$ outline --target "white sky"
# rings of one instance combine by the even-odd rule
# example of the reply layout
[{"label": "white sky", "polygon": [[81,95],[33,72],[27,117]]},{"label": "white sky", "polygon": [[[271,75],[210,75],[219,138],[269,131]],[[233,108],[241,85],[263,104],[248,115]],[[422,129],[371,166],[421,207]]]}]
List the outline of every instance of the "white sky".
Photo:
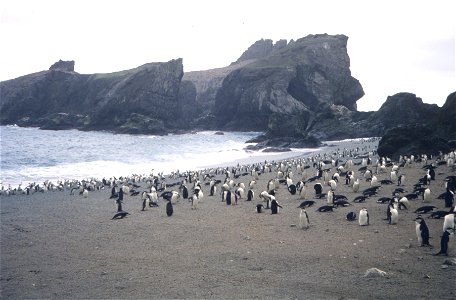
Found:
[{"label": "white sky", "polygon": [[183,58],[184,71],[203,70],[227,66],[238,58],[251,44],[260,39],[297,39],[312,33],[347,34],[352,76],[358,79],[364,88],[365,96],[357,102],[358,110],[367,111],[377,110],[388,96],[401,92],[411,92],[422,98],[424,102],[442,106],[450,93],[456,91],[455,57],[456,0],[413,1],[397,0],[368,1],[342,0],[312,1],[222,0],[111,1],[59,0],[0,0],[0,81],[48,69],[57,60],[75,60],[75,71],[84,74],[113,72],[133,68],[149,62],[168,61],[175,58]]}]

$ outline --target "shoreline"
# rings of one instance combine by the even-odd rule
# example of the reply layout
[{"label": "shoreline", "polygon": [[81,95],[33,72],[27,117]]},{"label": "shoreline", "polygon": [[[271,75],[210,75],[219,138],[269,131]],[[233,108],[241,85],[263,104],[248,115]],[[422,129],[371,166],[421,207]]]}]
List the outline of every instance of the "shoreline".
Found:
[{"label": "shoreline", "polygon": [[[217,168],[225,168],[234,167],[238,165],[243,165],[254,164],[264,162],[279,162],[284,160],[295,159],[312,156],[314,154],[327,152],[332,148],[337,146],[342,147],[349,147],[352,145],[370,143],[378,146],[379,137],[369,137],[365,138],[348,139],[337,141],[324,141],[322,147],[316,148],[292,148],[292,151],[278,152],[270,152],[254,151],[242,149],[245,153],[251,153],[255,154],[252,156],[241,158],[226,162],[200,166],[180,171],[202,171],[206,169]],[[21,181],[21,183],[8,183],[10,182],[1,183],[2,189],[0,195],[4,194],[6,189],[7,191],[9,186],[14,192],[19,189],[22,189],[33,184],[38,184],[42,185],[45,181],[54,184],[58,184],[59,182],[90,181],[92,180],[101,181],[103,178],[93,177],[85,177],[83,178],[60,178],[56,179],[42,178],[36,178],[32,180]],[[174,172],[177,170],[172,170],[166,173],[161,170],[156,170],[152,168],[153,172],[149,174],[142,173],[144,174],[137,173],[105,176],[105,178],[110,179],[120,177],[131,177],[135,175],[148,176],[153,173],[158,174],[169,175],[168,173]],[[213,132],[211,131],[202,131],[205,132]]]},{"label": "shoreline", "polygon": [[[316,201],[315,205],[306,209],[311,223],[307,230],[299,228],[299,205],[303,200],[289,192],[284,184],[279,184],[275,197],[282,207],[274,216],[269,208],[260,213],[255,212],[256,204],[266,204],[257,196],[265,190],[269,181],[278,178],[278,161],[272,171],[260,174],[254,187],[255,196],[251,203],[244,198],[238,200],[237,205],[227,205],[221,198],[219,184],[216,196],[209,196],[209,180],[203,180],[203,172],[198,174],[204,195],[196,209],[192,209],[191,203],[181,197],[174,205],[174,214],[169,218],[165,211],[166,201],[158,199],[158,207],[148,207],[141,212],[142,202],[140,196],[124,195],[123,209],[130,214],[122,220],[111,220],[116,211],[115,199],[110,199],[110,188],[89,192],[87,198],[67,190],[24,195],[0,196],[1,214],[1,278],[0,293],[4,299],[80,298],[87,299],[142,299],[250,299],[254,298],[293,299],[309,298],[316,299],[396,299],[400,298],[437,299],[455,299],[456,291],[451,289],[456,273],[456,266],[444,263],[448,259],[456,259],[456,243],[454,235],[450,235],[449,256],[433,256],[438,251],[443,220],[428,218],[429,214],[422,214],[429,228],[431,247],[420,247],[415,230],[416,208],[425,205],[434,205],[439,210],[447,210],[437,196],[443,191],[445,176],[456,175],[451,166],[437,165],[436,178],[429,185],[433,195],[426,204],[419,198],[411,201],[408,210],[399,210],[399,222],[392,226],[385,220],[387,204],[376,203],[382,197],[391,197],[393,189],[400,187],[405,190],[402,195],[412,192],[415,184],[426,173],[423,162],[413,162],[399,169],[406,178],[402,184],[381,185],[378,195],[371,196],[363,203],[352,202],[361,192],[355,193],[341,178],[334,193],[348,197],[349,207],[337,207],[333,212],[318,212],[317,208],[327,204],[327,200],[315,198],[314,184],[318,182],[323,185],[323,194],[331,188],[320,179],[307,183],[306,199]],[[290,163],[293,183],[310,178],[317,172],[310,158],[284,160]],[[358,221],[346,221],[347,212],[357,212],[364,206],[370,213],[370,226],[359,226]],[[343,149],[342,142],[314,156],[314,161],[331,157],[337,148]],[[370,187],[359,170],[362,165],[353,165],[351,169],[361,181],[361,191]],[[254,179],[246,169],[241,168],[247,175],[232,179],[236,185],[242,183],[246,185]],[[377,268],[387,273],[385,277],[363,277],[369,268]],[[148,186],[145,180],[137,180],[138,191],[147,190]],[[390,167],[377,175],[379,180],[389,178]],[[223,181],[227,175],[218,172],[214,178]],[[358,151],[363,153],[370,148],[365,143]],[[298,168],[299,162],[306,164],[309,168]],[[180,192],[177,185],[166,188]],[[183,176],[169,181],[181,182]],[[190,193],[194,182],[187,184]],[[352,157],[342,156],[341,160],[345,161]],[[354,149],[361,144],[352,144]]]}]

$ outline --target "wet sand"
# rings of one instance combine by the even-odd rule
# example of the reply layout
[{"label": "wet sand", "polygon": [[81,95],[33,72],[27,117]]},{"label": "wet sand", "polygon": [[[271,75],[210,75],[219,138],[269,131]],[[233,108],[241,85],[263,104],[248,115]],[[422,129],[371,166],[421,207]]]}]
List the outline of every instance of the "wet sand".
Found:
[{"label": "wet sand", "polygon": [[[204,298],[241,299],[263,298],[276,299],[410,299],[455,299],[454,283],[456,278],[456,265],[443,266],[446,259],[456,257],[456,244],[454,234],[450,238],[449,256],[433,256],[439,249],[443,220],[426,218],[430,214],[423,214],[430,231],[430,243],[435,247],[420,247],[415,232],[415,209],[424,205],[435,205],[440,210],[448,210],[437,196],[445,191],[444,177],[455,174],[454,168],[441,164],[436,170],[436,179],[430,183],[431,197],[428,204],[419,199],[411,201],[409,210],[400,210],[398,224],[390,225],[385,221],[387,205],[375,202],[382,196],[390,197],[397,184],[380,186],[379,194],[368,198],[364,203],[352,203],[353,199],[362,193],[354,193],[341,177],[335,193],[345,195],[351,204],[326,213],[316,212],[318,207],[327,204],[326,199],[315,199],[313,185],[321,180],[307,183],[307,199],[317,201],[315,205],[307,209],[311,225],[308,230],[298,229],[299,205],[303,200],[289,193],[285,185],[278,187],[276,198],[283,208],[274,216],[269,209],[260,214],[255,212],[255,204],[262,203],[258,195],[265,190],[269,180],[277,177],[277,171],[261,174],[254,189],[255,199],[251,203],[241,198],[236,205],[228,205],[221,201],[219,184],[216,197],[209,196],[209,186],[202,179],[204,197],[195,211],[188,200],[180,199],[174,206],[174,214],[170,217],[166,216],[164,199],[159,199],[159,207],[146,208],[143,212],[140,196],[124,195],[123,209],[131,214],[122,220],[110,220],[116,211],[115,200],[109,198],[111,192],[109,187],[103,190],[90,192],[88,198],[68,190],[21,195],[1,196],[1,267],[0,290],[2,299],[150,299],[200,299]],[[415,162],[398,170],[406,178],[402,188],[411,193],[413,186],[425,173],[422,162]],[[344,218],[349,211],[358,212],[364,206],[370,213],[370,226],[359,226],[358,221],[350,222]],[[359,153],[374,150],[375,143],[347,143],[325,149],[328,155],[345,147],[360,147]],[[317,170],[311,165],[303,174],[293,167],[293,183],[314,176]],[[386,272],[386,277],[364,278],[366,270],[374,267]],[[359,170],[360,164],[350,168],[361,181],[360,191],[370,187]],[[249,174],[232,180],[247,185],[252,178]],[[378,180],[389,179],[391,167],[386,172],[377,174]],[[146,190],[146,182],[141,182],[136,190]],[[225,175],[217,175],[216,179],[224,180]],[[327,192],[330,186],[324,185],[323,192]],[[167,179],[168,183],[181,180]]]}]

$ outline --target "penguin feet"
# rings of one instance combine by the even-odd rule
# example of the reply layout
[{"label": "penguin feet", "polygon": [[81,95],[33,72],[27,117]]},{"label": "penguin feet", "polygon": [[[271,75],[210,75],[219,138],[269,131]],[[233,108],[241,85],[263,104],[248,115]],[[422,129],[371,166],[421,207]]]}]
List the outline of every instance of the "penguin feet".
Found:
[{"label": "penguin feet", "polygon": [[438,256],[443,255],[448,256],[448,254],[446,253],[441,252],[433,254],[434,256]]}]

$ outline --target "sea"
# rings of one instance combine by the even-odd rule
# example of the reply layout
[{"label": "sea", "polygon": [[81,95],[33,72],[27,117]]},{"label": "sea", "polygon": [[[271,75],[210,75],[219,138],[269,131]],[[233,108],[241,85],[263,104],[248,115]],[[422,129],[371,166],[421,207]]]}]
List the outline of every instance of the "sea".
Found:
[{"label": "sea", "polygon": [[176,171],[200,170],[215,167],[226,167],[241,164],[248,164],[261,162],[266,160],[270,162],[295,157],[309,155],[322,149],[293,149],[287,152],[269,153],[245,150],[248,145],[247,141],[263,133],[260,132],[227,132],[203,131],[194,133],[178,134],[171,134],[163,136],[118,134],[109,132],[95,131],[61,130],[41,130],[37,128],[25,128],[14,125],[0,126],[0,145],[1,149],[0,166],[0,184],[5,187],[9,186],[14,187],[34,182],[41,183],[47,180],[54,182],[61,180],[79,180],[95,178],[100,179],[134,175],[167,174]]}]

